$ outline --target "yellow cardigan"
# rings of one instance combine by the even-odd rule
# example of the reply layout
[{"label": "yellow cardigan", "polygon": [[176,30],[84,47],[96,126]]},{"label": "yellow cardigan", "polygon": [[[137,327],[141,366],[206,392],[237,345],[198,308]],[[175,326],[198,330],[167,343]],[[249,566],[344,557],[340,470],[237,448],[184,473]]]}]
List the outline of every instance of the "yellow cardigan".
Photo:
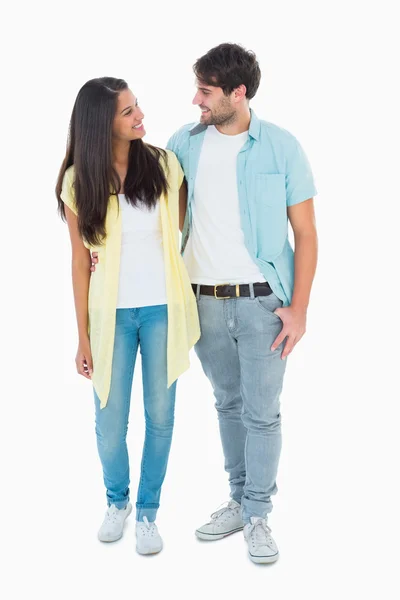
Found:
[{"label": "yellow cardigan", "polygon": [[[200,329],[195,296],[179,248],[179,189],[183,179],[183,172],[174,153],[167,150],[169,168],[165,170],[169,187],[167,195],[160,196],[160,207],[166,282],[168,313],[167,365],[168,387],[189,367],[189,352],[200,336]],[[110,390],[117,301],[118,294],[121,241],[121,215],[117,196],[111,195],[106,218],[106,228],[107,236],[103,245],[94,247],[85,243],[86,248],[99,253],[99,262],[91,276],[88,304],[89,320],[89,332],[93,364],[92,383],[99,398],[101,409],[106,406]],[[61,195],[63,202],[77,215],[73,186],[75,168],[71,166],[65,173]],[[140,286],[146,282],[137,282]]]}]

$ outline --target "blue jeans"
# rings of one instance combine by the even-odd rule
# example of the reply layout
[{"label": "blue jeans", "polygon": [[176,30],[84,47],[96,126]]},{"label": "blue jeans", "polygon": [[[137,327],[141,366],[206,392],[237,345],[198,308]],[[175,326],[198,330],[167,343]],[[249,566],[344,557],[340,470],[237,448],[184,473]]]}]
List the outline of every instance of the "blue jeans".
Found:
[{"label": "blue jeans", "polygon": [[202,335],[195,348],[205,373],[212,385],[216,401],[220,432],[225,460],[225,469],[228,473],[232,498],[241,503],[243,521],[248,524],[252,515],[265,518],[272,509],[271,496],[277,492],[276,477],[281,448],[281,434],[280,395],[286,363],[281,357],[283,344],[272,353],[271,346],[282,327],[282,322],[273,311],[282,306],[282,302],[274,295],[255,297],[242,297],[224,300],[218,300],[211,296],[199,295],[197,290],[198,306]]},{"label": "blue jeans", "polygon": [[137,510],[136,519],[141,521],[145,515],[149,521],[154,521],[159,507],[161,488],[166,472],[173,430],[176,382],[168,389],[167,384],[167,304],[129,309],[117,309],[111,385],[107,406],[101,410],[99,399],[95,393],[97,447],[102,465],[108,505],[114,504],[119,509],[124,508],[129,500],[129,461],[126,441],[133,374],[138,347],[140,346],[142,365],[143,393],[146,428],[136,506]]}]

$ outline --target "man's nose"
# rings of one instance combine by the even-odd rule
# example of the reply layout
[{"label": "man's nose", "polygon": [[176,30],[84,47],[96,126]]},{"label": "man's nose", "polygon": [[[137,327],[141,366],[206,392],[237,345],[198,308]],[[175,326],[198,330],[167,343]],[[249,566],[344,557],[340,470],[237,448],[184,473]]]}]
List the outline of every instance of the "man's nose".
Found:
[{"label": "man's nose", "polygon": [[201,103],[199,97],[199,93],[197,92],[194,97],[192,101],[192,104],[197,105],[199,105]]}]

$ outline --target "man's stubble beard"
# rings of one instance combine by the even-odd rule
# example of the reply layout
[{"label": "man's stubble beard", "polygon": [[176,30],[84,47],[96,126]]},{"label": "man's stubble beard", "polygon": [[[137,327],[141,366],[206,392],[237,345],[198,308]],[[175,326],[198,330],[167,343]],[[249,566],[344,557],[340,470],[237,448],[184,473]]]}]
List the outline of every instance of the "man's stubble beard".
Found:
[{"label": "man's stubble beard", "polygon": [[227,100],[226,103],[221,101],[221,105],[218,108],[216,114],[211,113],[211,118],[207,121],[207,125],[232,125],[236,121],[237,117],[236,112],[232,110],[230,103]]}]

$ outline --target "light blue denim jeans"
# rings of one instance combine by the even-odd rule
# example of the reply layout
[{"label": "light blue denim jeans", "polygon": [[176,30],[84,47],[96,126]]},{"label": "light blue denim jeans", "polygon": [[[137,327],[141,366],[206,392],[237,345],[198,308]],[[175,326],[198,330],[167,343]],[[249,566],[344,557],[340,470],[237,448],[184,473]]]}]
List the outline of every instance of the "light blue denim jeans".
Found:
[{"label": "light blue denim jeans", "polygon": [[277,492],[276,479],[281,447],[281,431],[280,398],[286,361],[281,359],[282,344],[272,353],[271,346],[282,327],[282,321],[273,312],[283,304],[276,295],[254,297],[254,291],[251,285],[251,296],[224,300],[218,300],[211,296],[201,295],[197,286],[197,294],[201,331],[201,337],[195,348],[205,373],[212,385],[216,401],[220,432],[225,460],[225,469],[229,475],[231,497],[241,504],[243,521],[248,524],[251,516],[267,517],[272,508],[271,496]]},{"label": "light blue denim jeans", "polygon": [[168,389],[167,384],[167,331],[168,325],[167,304],[129,309],[117,309],[111,385],[107,406],[101,410],[99,399],[95,392],[96,424],[97,445],[102,467],[108,505],[114,504],[119,510],[128,503],[130,491],[129,461],[126,441],[133,374],[138,347],[141,353],[144,409],[146,428],[136,506],[136,520],[142,520],[145,515],[149,521],[154,521],[159,507],[161,488],[166,472],[173,430],[176,382]]}]

